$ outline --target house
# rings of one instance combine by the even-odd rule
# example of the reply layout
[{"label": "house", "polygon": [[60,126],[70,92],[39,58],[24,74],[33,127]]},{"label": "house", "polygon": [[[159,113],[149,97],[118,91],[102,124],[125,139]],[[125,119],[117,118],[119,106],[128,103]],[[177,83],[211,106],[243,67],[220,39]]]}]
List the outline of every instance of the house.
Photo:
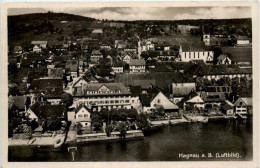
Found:
[{"label": "house", "polygon": [[100,46],[100,50],[111,50],[111,46],[107,44],[101,44]]},{"label": "house", "polygon": [[73,88],[76,87],[80,87],[86,84],[88,84],[88,83],[85,77],[81,76],[79,79],[74,82],[72,86]]},{"label": "house", "polygon": [[79,123],[84,127],[90,127],[91,125],[91,111],[88,107],[83,104],[81,104],[77,106],[74,110],[75,111],[69,112],[68,113],[68,121],[73,121]]},{"label": "house", "polygon": [[190,83],[185,83],[181,82],[183,83],[172,83],[172,95],[171,95],[173,99],[173,102],[176,103],[180,102],[184,97],[188,96],[191,92],[196,90],[196,88],[194,87],[196,87],[194,82]]},{"label": "house", "polygon": [[252,64],[252,47],[222,47],[221,50],[224,53],[222,54],[228,55],[232,62],[232,64],[236,64],[242,66],[250,67]]},{"label": "house", "polygon": [[221,92],[203,92],[200,97],[201,97],[205,104],[205,106],[210,107],[208,106],[213,107],[220,107],[221,104],[224,103],[227,98],[226,97],[225,93]]},{"label": "house", "polygon": [[239,99],[235,101],[234,104],[234,111],[236,114],[247,115],[251,115],[252,113],[252,108],[253,100],[252,98],[244,97],[242,98],[237,98]]},{"label": "house", "polygon": [[123,56],[122,57],[123,62],[127,63],[128,64],[129,64],[131,59],[132,59],[133,55],[129,52],[124,52]]},{"label": "house", "polygon": [[205,64],[206,63],[202,60],[192,60],[183,67],[183,73],[186,78],[192,78],[201,77],[208,73],[209,66]]},{"label": "house", "polygon": [[157,60],[164,62],[173,62],[176,56],[176,52],[172,51],[168,51],[170,50],[166,51],[160,51],[158,56],[157,57],[156,56]]},{"label": "house", "polygon": [[225,65],[211,65],[213,66],[208,66],[207,71],[203,73],[203,77],[208,79],[209,80],[213,79],[218,80],[225,77],[233,78],[238,77],[238,78],[245,77],[249,80],[253,79],[252,78],[252,68],[247,68],[233,67],[229,67]]},{"label": "house", "polygon": [[54,77],[63,78],[63,69],[61,68],[49,68],[48,71],[48,77],[53,77],[56,78]]},{"label": "house", "polygon": [[76,61],[67,61],[67,62],[65,66],[67,76],[71,76],[73,78],[77,78],[78,76],[78,62]]},{"label": "house", "polygon": [[148,92],[147,91],[155,86],[156,82],[156,80],[154,79],[149,79],[151,80],[147,79],[139,80],[135,79],[137,80],[133,80],[133,82],[132,86],[140,86],[142,90],[143,95],[144,94]]},{"label": "house", "polygon": [[148,94],[143,94],[140,96],[140,100],[142,104],[143,110],[143,111],[147,112],[151,112],[152,109],[156,109],[159,106],[163,107],[164,111],[168,113],[174,113],[177,115],[179,115],[179,109],[177,105],[176,105],[167,98],[160,90],[156,88],[152,88],[146,93]]},{"label": "house", "polygon": [[101,52],[97,50],[93,50],[91,54],[91,57],[90,58],[92,63],[97,64],[98,64],[100,59],[104,57],[103,56]]},{"label": "house", "polygon": [[64,105],[56,105],[44,104],[40,104],[37,102],[30,107],[31,111],[33,111],[33,113],[39,118],[37,119],[44,118],[55,118],[64,119],[64,118],[66,111],[66,106]]},{"label": "house", "polygon": [[178,106],[183,108],[183,110],[186,110],[191,107],[195,107],[200,109],[204,109],[205,108],[205,104],[203,100],[200,96],[200,95],[195,92],[191,92],[188,96],[184,97],[181,101],[177,103]]},{"label": "house", "polygon": [[29,85],[29,90],[32,92],[40,91],[43,95],[45,93],[47,88],[58,88],[62,89],[63,87],[62,79],[60,78],[55,78],[43,77],[45,78],[33,79],[33,80],[30,86]]},{"label": "house", "polygon": [[124,109],[125,108],[129,109],[131,108],[131,104],[130,102],[131,98],[131,94],[129,90],[121,83],[90,83],[77,88],[75,89],[73,93],[74,99],[74,104],[76,105],[80,104],[84,104],[87,106],[91,106],[94,112],[95,111],[99,111],[103,108],[111,109],[114,108]]},{"label": "house", "polygon": [[124,67],[124,63],[122,62],[118,62],[114,63],[114,65],[112,67],[113,72],[118,73],[123,73],[124,72],[124,68],[122,67]]},{"label": "house", "polygon": [[38,118],[35,113],[30,109],[32,108],[29,108],[26,113],[26,116],[29,120],[30,121],[36,120],[34,121],[38,122]]},{"label": "house", "polygon": [[60,104],[61,100],[61,96],[63,92],[63,89],[59,87],[48,88],[48,86],[45,90],[44,97],[45,98],[47,102],[51,103],[52,105],[59,104]]},{"label": "house", "polygon": [[223,64],[227,65],[231,64],[231,60],[227,55],[221,54],[217,59],[217,64]]},{"label": "house", "polygon": [[84,62],[83,60],[79,60],[78,63],[79,75],[82,75],[83,74],[85,69]]},{"label": "house", "polygon": [[234,109],[233,105],[230,101],[226,100],[224,101],[226,102],[221,105],[221,110],[225,115],[229,116],[233,116],[234,114]]},{"label": "house", "polygon": [[145,67],[146,63],[144,59],[131,59],[129,63],[130,74],[131,73],[144,73],[145,71]]},{"label": "house", "polygon": [[236,44],[239,45],[249,45],[250,44],[250,40],[252,40],[246,36],[239,36],[236,41]]},{"label": "house", "polygon": [[214,52],[209,49],[208,49],[204,46],[198,43],[198,44],[185,43],[180,45],[179,54],[181,63],[182,62],[188,62],[192,60],[202,60],[206,63],[212,63],[214,56]]},{"label": "house", "polygon": [[13,50],[14,53],[21,54],[23,52],[23,48],[20,46],[15,46]]},{"label": "house", "polygon": [[103,32],[103,30],[101,29],[94,29],[92,32],[92,34],[102,34]]},{"label": "house", "polygon": [[205,45],[206,46],[210,46],[210,34],[203,34],[202,39],[203,37],[203,41]]},{"label": "house", "polygon": [[33,49],[33,53],[34,52],[38,53],[42,51],[41,47],[37,45],[34,45]]},{"label": "house", "polygon": [[32,40],[31,45],[35,46],[36,45],[40,47],[41,48],[46,49],[48,45],[48,41],[33,41]]}]

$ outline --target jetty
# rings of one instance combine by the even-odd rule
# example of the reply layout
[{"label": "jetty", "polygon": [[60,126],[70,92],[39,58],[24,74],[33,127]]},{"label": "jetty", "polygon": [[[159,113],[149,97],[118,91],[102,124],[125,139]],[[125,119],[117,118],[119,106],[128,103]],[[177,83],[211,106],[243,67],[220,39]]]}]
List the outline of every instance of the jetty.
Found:
[{"label": "jetty", "polygon": [[[110,136],[108,137],[106,133],[99,133],[91,134],[77,135],[77,142],[91,142],[102,141],[117,140],[124,139],[120,136],[120,132],[111,132]],[[125,139],[130,139],[143,138],[144,136],[143,132],[140,130],[130,130],[132,131],[127,131],[126,134]]]}]

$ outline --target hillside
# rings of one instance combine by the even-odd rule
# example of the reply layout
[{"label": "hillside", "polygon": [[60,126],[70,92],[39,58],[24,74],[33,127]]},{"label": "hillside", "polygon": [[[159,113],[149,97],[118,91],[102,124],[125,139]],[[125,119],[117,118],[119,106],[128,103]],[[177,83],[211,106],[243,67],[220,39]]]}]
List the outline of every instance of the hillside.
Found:
[{"label": "hillside", "polygon": [[31,40],[46,40],[54,42],[64,40],[64,38],[75,35],[75,33],[86,32],[88,28],[94,28],[100,25],[95,25],[96,19],[76,15],[61,13],[52,13],[41,13],[29,14],[13,16],[8,16],[8,43],[11,48],[16,45],[20,45],[25,46],[29,45]]}]

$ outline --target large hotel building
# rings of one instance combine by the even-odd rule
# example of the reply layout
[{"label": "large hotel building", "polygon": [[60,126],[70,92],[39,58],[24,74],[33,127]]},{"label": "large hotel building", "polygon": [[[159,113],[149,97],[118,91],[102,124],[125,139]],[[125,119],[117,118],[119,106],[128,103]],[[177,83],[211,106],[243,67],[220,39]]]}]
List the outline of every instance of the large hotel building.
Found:
[{"label": "large hotel building", "polygon": [[87,106],[92,107],[93,111],[99,111],[103,108],[111,109],[114,108],[125,108],[130,109],[131,107],[131,101],[130,103],[131,98],[131,94],[129,90],[121,83],[88,83],[90,84],[81,85],[83,86],[74,87],[73,93],[74,97],[74,103],[77,105],[81,104],[85,104]]}]

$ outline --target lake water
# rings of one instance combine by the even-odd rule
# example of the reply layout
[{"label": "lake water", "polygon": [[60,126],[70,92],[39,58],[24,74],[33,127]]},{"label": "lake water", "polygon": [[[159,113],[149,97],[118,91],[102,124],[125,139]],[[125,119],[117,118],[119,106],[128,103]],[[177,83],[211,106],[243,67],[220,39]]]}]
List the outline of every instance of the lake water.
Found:
[{"label": "lake water", "polygon": [[[211,160],[231,160],[235,161],[240,160],[252,160],[253,151],[252,140],[252,119],[249,119],[245,122],[235,120],[233,121],[208,121],[210,122],[205,124],[199,123],[188,123],[177,125],[167,126],[156,131],[142,139],[122,141],[103,142],[84,144],[78,145],[78,149],[75,153],[75,161],[166,161]],[[49,148],[23,147],[9,147],[8,158],[9,156],[9,161],[72,161],[72,154],[67,151],[67,149],[63,149],[60,151],[53,151]],[[222,154],[229,152],[234,157],[226,157],[216,158],[216,153]],[[188,159],[186,158],[187,154],[197,154]],[[202,157],[202,154],[209,155],[209,153],[214,157]],[[199,155],[199,158],[195,157]]]}]

